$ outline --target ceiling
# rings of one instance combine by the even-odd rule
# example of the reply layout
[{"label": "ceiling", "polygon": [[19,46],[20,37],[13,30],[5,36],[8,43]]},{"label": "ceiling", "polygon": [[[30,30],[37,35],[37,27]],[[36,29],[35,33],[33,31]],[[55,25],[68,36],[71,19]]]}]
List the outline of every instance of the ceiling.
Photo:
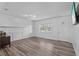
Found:
[{"label": "ceiling", "polygon": [[0,2],[0,13],[8,15],[11,15],[17,17],[21,17],[26,19],[29,18],[33,20],[37,20],[45,18],[53,17],[66,15],[70,15],[71,13],[71,7],[72,3],[70,2]]}]

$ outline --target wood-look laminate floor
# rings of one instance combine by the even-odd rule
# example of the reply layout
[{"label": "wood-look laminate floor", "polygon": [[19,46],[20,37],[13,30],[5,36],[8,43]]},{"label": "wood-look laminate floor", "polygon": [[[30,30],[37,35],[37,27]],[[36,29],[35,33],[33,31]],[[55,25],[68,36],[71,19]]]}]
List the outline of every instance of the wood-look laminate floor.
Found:
[{"label": "wood-look laminate floor", "polygon": [[47,39],[35,37],[31,37],[29,38],[28,38],[20,40],[14,41],[11,43],[11,47],[7,47],[3,49],[0,49],[0,55],[3,56],[75,56],[75,54],[72,44],[67,42],[61,41],[59,41]]}]

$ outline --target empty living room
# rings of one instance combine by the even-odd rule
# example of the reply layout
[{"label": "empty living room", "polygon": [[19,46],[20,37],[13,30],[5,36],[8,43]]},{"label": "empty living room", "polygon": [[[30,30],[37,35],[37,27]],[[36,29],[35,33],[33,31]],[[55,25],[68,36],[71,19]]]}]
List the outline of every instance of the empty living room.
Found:
[{"label": "empty living room", "polygon": [[0,2],[0,56],[79,56],[79,2]]}]

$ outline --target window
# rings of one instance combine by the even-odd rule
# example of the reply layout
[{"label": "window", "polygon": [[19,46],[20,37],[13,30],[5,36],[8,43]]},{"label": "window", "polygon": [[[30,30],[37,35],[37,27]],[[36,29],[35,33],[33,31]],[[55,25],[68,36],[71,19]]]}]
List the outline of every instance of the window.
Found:
[{"label": "window", "polygon": [[50,24],[40,24],[40,32],[50,32],[51,31],[51,27]]}]

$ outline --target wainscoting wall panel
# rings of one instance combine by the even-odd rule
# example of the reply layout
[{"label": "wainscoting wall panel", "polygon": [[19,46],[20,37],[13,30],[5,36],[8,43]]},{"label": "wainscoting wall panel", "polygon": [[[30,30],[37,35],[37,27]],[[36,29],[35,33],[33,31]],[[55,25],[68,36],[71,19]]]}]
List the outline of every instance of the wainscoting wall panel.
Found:
[{"label": "wainscoting wall panel", "polygon": [[[25,37],[24,31],[25,32],[24,30],[26,29],[24,27],[20,27],[12,26],[0,26],[0,31],[3,31],[7,33],[7,35],[11,36],[11,41],[18,40],[25,38],[28,36]],[[26,30],[28,32],[27,36],[28,34],[29,36],[29,31]]]}]

